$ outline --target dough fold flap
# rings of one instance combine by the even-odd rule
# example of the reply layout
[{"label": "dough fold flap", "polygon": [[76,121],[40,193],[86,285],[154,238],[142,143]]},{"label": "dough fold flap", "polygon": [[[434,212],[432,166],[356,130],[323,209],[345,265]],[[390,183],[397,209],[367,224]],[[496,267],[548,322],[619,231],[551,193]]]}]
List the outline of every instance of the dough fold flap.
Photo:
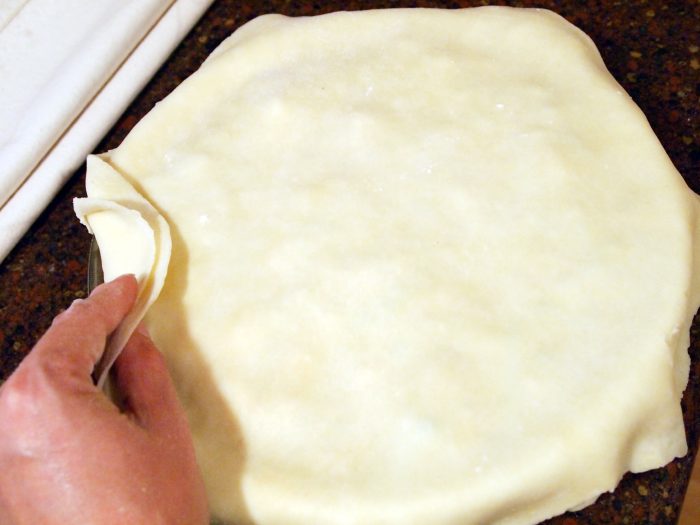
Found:
[{"label": "dough fold flap", "polygon": [[135,305],[109,339],[105,352],[95,368],[98,387],[102,387],[110,368],[150,306],[157,298],[164,284],[171,252],[171,238],[168,224],[155,208],[116,170],[101,157],[92,155],[87,158],[87,198],[74,199],[74,209],[79,219],[95,237],[100,249],[105,281],[109,281],[121,275],[132,273],[136,276],[139,286]]}]

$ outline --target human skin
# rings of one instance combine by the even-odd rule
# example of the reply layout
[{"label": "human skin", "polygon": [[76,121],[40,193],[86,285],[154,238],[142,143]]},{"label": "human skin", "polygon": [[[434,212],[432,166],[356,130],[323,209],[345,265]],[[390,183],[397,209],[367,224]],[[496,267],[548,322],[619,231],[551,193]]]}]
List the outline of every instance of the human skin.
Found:
[{"label": "human skin", "polygon": [[0,390],[0,523],[7,525],[40,524],[81,524],[85,525],[138,524],[196,525],[208,523],[208,511],[203,483],[196,462],[189,428],[162,356],[143,329],[137,330],[114,365],[114,385],[124,400],[119,409],[92,383],[91,371],[104,350],[106,339],[133,306],[137,291],[134,276],[124,276],[99,287],[85,300],[78,300],[59,316]]}]

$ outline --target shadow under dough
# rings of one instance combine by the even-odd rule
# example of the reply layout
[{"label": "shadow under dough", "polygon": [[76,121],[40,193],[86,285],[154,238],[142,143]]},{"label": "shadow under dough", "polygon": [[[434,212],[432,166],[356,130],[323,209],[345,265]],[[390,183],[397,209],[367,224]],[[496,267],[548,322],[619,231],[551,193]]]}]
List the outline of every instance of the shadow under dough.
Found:
[{"label": "shadow under dough", "polygon": [[[254,525],[244,500],[241,485],[241,479],[246,458],[246,449],[239,422],[219,390],[209,366],[190,333],[182,299],[187,288],[188,255],[184,241],[171,220],[170,224],[173,247],[168,274],[164,288],[149,317],[149,325],[154,341],[158,344],[160,334],[167,332],[169,341],[177,341],[177,348],[166,348],[159,346],[164,354],[179,396],[185,408],[194,439],[198,462],[204,477],[211,508],[213,513],[224,505],[228,515],[233,509],[240,519],[234,524],[213,516],[212,525]],[[211,482],[224,477],[226,482]]]}]

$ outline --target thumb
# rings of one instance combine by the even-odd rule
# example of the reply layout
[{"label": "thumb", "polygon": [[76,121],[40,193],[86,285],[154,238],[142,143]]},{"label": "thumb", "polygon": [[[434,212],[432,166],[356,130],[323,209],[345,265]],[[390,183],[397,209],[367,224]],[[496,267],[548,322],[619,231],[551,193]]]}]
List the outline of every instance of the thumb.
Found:
[{"label": "thumb", "polygon": [[183,431],[189,433],[186,418],[178,399],[163,356],[153,343],[143,325],[139,325],[122,352],[114,363],[115,384],[126,410],[132,414],[140,425],[148,430],[169,435]]},{"label": "thumb", "polygon": [[111,282],[98,286],[86,300],[77,300],[64,312],[55,318],[51,326],[37,343],[23,364],[26,367],[39,369],[46,367],[52,368],[59,379],[76,379],[92,388],[91,373],[95,364],[104,350],[107,337],[113,332],[132,307],[137,293],[137,284],[133,275],[125,275]]}]

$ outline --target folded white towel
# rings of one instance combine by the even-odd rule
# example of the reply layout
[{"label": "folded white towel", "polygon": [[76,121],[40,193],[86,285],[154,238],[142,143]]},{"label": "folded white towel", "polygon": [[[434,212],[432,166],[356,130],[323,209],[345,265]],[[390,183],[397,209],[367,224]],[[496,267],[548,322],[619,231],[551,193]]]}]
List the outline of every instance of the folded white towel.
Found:
[{"label": "folded white towel", "polygon": [[13,0],[0,9],[0,207],[0,261],[3,259],[84,159],[207,8],[213,0],[26,0]]}]

